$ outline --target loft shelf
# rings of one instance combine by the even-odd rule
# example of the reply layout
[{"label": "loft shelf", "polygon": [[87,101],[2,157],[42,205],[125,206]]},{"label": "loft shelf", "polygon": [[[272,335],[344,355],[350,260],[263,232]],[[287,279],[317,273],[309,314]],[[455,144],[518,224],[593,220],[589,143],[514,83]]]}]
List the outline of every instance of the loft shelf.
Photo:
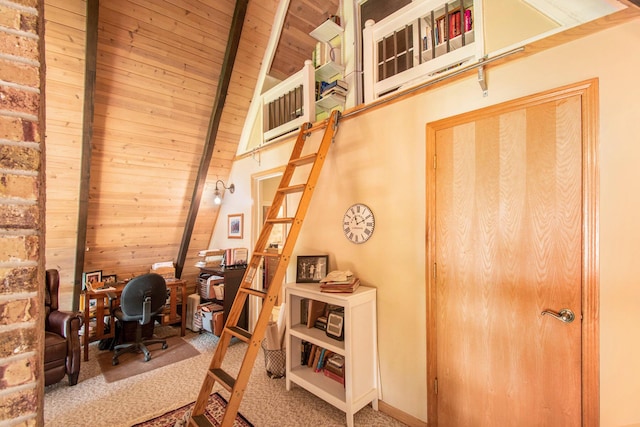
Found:
[{"label": "loft shelf", "polygon": [[324,97],[316,101],[316,108],[322,110],[327,111],[331,111],[334,107],[342,106],[346,103],[344,98],[333,94]]},{"label": "loft shelf", "polygon": [[337,64],[333,61],[329,61],[318,68],[315,72],[315,77],[316,81],[329,81],[333,77],[340,74],[344,71],[344,66]]},{"label": "loft shelf", "polygon": [[309,33],[310,35],[320,42],[328,42],[343,32],[343,28],[328,18],[327,20],[315,29]]}]

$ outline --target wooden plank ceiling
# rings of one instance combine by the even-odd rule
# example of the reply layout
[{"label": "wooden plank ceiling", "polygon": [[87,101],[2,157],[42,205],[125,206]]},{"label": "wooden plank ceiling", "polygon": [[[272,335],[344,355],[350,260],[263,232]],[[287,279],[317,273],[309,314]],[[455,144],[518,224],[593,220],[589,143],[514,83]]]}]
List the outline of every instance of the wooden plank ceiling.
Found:
[{"label": "wooden plank ceiling", "polygon": [[[129,277],[145,272],[156,261],[175,261],[179,250],[212,110],[235,2],[230,0],[111,0],[100,2],[99,15],[95,104],[84,271],[102,270],[103,274],[116,274],[120,277]],[[212,201],[216,179],[227,180],[256,83],[278,4],[277,0],[251,1],[249,3],[243,31],[197,219],[194,226],[182,276],[193,283],[198,271],[194,266],[199,250],[207,248],[219,211]],[[282,79],[299,70],[305,60],[310,58],[315,42],[307,33],[337,11],[337,1],[319,3],[306,0],[292,0],[269,75]]]}]

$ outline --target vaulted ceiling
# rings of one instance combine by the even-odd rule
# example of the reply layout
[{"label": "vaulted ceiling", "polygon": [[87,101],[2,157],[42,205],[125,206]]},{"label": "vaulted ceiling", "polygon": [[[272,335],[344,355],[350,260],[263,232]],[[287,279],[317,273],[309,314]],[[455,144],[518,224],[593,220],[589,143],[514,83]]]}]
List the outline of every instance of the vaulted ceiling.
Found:
[{"label": "vaulted ceiling", "polygon": [[302,0],[290,0],[281,35],[271,67],[268,75],[282,81],[302,68],[305,60],[309,59],[317,41],[308,34],[332,15],[337,15],[339,5],[337,0],[318,1]]},{"label": "vaulted ceiling", "polygon": [[[48,203],[48,262],[68,276],[74,264],[76,286],[81,272],[97,270],[125,277],[142,273],[154,262],[172,260],[184,267],[184,278],[196,278],[197,252],[208,247],[219,209],[212,201],[217,179],[227,181],[259,76],[280,2],[276,0],[248,1],[244,22],[237,46],[230,45],[236,0],[89,0],[75,3],[64,0],[44,0],[47,35],[47,122],[49,186]],[[277,79],[284,79],[302,68],[304,61],[310,58],[316,42],[308,33],[338,10],[338,1],[291,0],[268,74]],[[82,126],[85,147],[80,176],[85,184],[80,197],[78,222],[55,212],[72,212],[78,205],[76,180],[67,180],[67,165],[77,163],[78,148],[72,135]],[[232,51],[236,54],[226,90],[220,85]],[[86,60],[89,73],[84,83],[77,67]],[[84,88],[85,119],[72,115],[81,109]],[[203,162],[209,140],[211,149],[208,165]],[[78,91],[71,103],[72,85],[77,85]],[[78,229],[78,238],[74,243],[70,238]],[[91,77],[91,70],[95,65],[95,81]]]}]

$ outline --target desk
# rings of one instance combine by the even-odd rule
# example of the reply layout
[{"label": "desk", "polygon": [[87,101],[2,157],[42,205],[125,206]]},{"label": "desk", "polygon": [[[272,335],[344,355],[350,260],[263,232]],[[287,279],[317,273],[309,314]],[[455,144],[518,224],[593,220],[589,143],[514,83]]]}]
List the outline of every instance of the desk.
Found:
[{"label": "desk", "polygon": [[[84,332],[82,337],[84,350],[84,361],[88,361],[88,343],[98,340],[115,337],[115,318],[112,311],[119,305],[119,299],[125,284],[117,284],[114,291],[106,292],[85,290],[82,295],[84,311]],[[181,336],[185,336],[186,320],[186,292],[187,282],[183,280],[167,280],[166,284],[170,292],[168,311],[163,313],[157,318],[162,325],[181,323]],[[95,310],[90,310],[90,301],[95,300]],[[105,332],[105,326],[109,326],[108,332]],[[180,314],[178,314],[178,306],[181,306]],[[178,298],[178,292],[180,292],[181,302]]]}]

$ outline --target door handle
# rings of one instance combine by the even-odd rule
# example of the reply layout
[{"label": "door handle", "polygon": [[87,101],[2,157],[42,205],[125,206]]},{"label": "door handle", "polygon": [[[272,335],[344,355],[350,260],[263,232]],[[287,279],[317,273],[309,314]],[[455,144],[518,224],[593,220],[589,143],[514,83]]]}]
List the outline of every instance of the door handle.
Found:
[{"label": "door handle", "polygon": [[564,308],[566,309],[561,309],[558,313],[548,310],[543,311],[540,315],[550,315],[559,320],[565,323],[570,323],[574,321],[575,317],[574,313],[569,309]]}]

